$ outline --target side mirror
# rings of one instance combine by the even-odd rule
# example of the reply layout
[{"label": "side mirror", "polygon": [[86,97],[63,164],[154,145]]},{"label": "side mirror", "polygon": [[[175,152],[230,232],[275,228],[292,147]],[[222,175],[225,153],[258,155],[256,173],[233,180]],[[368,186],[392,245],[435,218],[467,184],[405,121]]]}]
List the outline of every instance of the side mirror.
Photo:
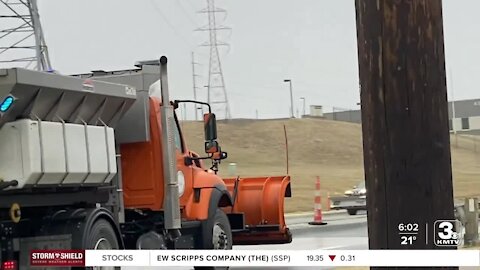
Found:
[{"label": "side mirror", "polygon": [[215,114],[211,113],[207,113],[205,114],[204,115],[204,125],[205,137],[205,141],[209,142],[210,141],[214,141],[217,139],[217,135],[216,118]]},{"label": "side mirror", "polygon": [[205,152],[211,154],[217,153],[221,150],[220,149],[219,145],[217,141],[208,141],[206,142],[205,143]]}]

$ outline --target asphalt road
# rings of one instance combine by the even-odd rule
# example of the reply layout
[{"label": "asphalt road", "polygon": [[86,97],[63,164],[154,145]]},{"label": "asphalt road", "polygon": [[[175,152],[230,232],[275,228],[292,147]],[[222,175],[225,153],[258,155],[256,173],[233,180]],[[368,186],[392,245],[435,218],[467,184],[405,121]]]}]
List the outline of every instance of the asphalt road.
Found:
[{"label": "asphalt road", "polygon": [[[233,248],[239,250],[245,249],[250,250],[308,250],[329,249],[333,250],[337,249],[360,250],[368,249],[367,221],[366,215],[361,213],[356,216],[350,216],[342,211],[338,213],[325,215],[324,220],[328,224],[318,226],[308,225],[308,221],[312,221],[311,217],[299,216],[292,216],[287,218],[287,223],[293,234],[293,240],[291,244],[277,245],[237,246]],[[285,270],[308,269],[321,269],[318,267],[275,267],[275,269]],[[255,268],[249,267],[232,267],[231,270],[240,270],[273,269],[264,267]],[[154,268],[122,267],[122,269],[134,270],[145,269],[160,269]],[[168,269],[183,270],[190,270],[194,268],[182,267],[172,267]],[[333,269],[335,268],[320,268],[322,269]]]},{"label": "asphalt road", "polygon": [[287,223],[293,234],[293,240],[291,244],[277,245],[247,246],[238,246],[233,249],[264,249],[303,250],[326,249],[344,249],[357,250],[368,249],[368,245],[367,224],[366,215],[349,216],[343,213],[342,214],[330,215],[325,216],[326,225],[315,226],[307,224],[312,219],[309,217],[293,217],[287,219]]},{"label": "asphalt road", "polygon": [[[350,216],[345,213],[338,214],[326,215],[324,220],[328,224],[317,226],[308,225],[308,222],[311,221],[311,217],[292,217],[287,219],[287,223],[292,231],[293,236],[293,240],[291,244],[281,245],[245,246],[236,247],[233,249],[255,249],[264,250],[268,249],[297,250],[333,250],[337,249],[352,250],[363,250],[368,249],[367,219],[365,214],[361,213],[356,216]],[[316,269],[336,269],[333,267],[276,267],[275,269],[285,270]],[[265,267],[251,268],[253,267],[232,267],[231,270],[240,270],[271,269]]]}]

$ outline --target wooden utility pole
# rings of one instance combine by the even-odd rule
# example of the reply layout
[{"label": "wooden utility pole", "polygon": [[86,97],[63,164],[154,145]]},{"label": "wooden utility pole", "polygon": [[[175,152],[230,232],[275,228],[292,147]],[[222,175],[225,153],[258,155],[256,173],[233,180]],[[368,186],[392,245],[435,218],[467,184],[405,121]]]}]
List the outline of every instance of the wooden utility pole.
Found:
[{"label": "wooden utility pole", "polygon": [[[356,0],[358,51],[361,92],[362,120],[365,174],[368,193],[367,199],[369,236],[370,249],[438,249],[433,240],[433,228],[436,220],[454,220],[454,212],[447,101],[442,10],[442,0]],[[399,224],[418,224],[418,233],[411,244],[402,245],[399,230]]]}]

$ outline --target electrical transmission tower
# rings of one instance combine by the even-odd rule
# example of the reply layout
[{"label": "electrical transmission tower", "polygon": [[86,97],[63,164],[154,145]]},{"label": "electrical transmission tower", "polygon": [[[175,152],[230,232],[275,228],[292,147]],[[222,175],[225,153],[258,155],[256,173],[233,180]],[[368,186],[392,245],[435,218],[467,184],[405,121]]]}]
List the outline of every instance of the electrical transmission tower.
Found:
[{"label": "electrical transmission tower", "polygon": [[50,71],[51,67],[48,52],[39,18],[39,14],[37,4],[37,0],[0,0],[0,65],[10,67],[22,67],[39,70]]},{"label": "electrical transmission tower", "polygon": [[[197,92],[198,88],[196,82],[196,77],[198,76],[195,70],[195,65],[199,64],[195,62],[194,52],[192,52],[191,54],[192,62],[191,64],[192,66],[193,87],[193,90],[194,100],[197,100]],[[198,118],[198,110],[201,109],[197,104],[193,104],[194,106],[194,110],[195,118],[194,118],[197,122]],[[203,113],[202,116],[203,118]]]},{"label": "electrical transmission tower", "polygon": [[200,11],[200,13],[208,14],[208,25],[204,27],[197,29],[197,31],[209,31],[209,41],[200,46],[208,46],[210,49],[210,54],[209,67],[207,100],[213,107],[217,111],[225,111],[225,119],[230,119],[231,117],[230,107],[228,99],[219,51],[219,47],[224,46],[228,46],[228,44],[217,39],[217,32],[224,30],[231,30],[231,28],[219,25],[217,25],[217,17],[216,15],[221,13],[226,14],[226,10],[215,7],[215,0],[207,0],[207,8]]}]

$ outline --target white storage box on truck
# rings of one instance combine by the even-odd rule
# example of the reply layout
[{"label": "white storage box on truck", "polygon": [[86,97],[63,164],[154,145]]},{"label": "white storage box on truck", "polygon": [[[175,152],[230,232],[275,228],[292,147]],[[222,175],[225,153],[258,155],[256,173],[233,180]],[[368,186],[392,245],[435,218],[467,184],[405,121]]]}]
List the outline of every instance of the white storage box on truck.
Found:
[{"label": "white storage box on truck", "polygon": [[69,185],[109,183],[117,172],[115,150],[114,133],[112,128],[73,124],[38,121],[23,119],[5,124],[0,130],[0,161],[0,170],[3,181],[17,180],[18,184],[15,188],[19,189],[31,186],[54,185]]}]

